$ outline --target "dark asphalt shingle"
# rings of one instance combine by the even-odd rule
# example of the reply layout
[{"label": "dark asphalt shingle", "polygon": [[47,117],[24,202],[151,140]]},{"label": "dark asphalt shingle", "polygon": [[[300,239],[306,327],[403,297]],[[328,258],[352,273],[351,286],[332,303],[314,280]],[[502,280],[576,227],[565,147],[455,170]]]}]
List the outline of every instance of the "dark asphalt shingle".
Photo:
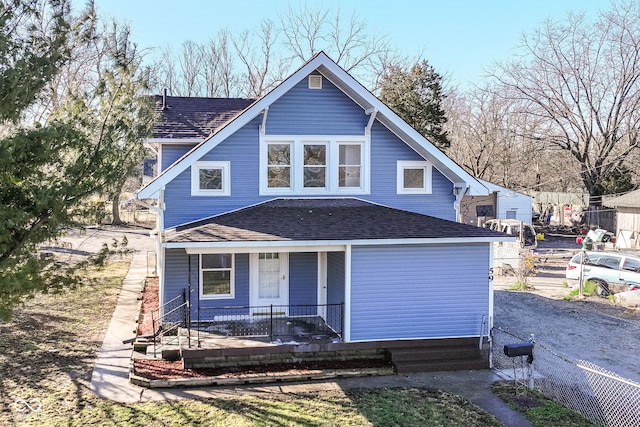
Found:
[{"label": "dark asphalt shingle", "polygon": [[153,138],[206,138],[253,103],[255,99],[229,98],[174,97],[166,96],[166,108],[162,109],[163,99],[161,95],[154,96],[156,119],[153,128]]},{"label": "dark asphalt shingle", "polygon": [[314,241],[382,239],[459,238],[505,238],[505,234],[474,226],[383,206],[356,199],[276,199],[261,204],[178,227],[165,233],[165,242],[223,242],[254,241]]}]

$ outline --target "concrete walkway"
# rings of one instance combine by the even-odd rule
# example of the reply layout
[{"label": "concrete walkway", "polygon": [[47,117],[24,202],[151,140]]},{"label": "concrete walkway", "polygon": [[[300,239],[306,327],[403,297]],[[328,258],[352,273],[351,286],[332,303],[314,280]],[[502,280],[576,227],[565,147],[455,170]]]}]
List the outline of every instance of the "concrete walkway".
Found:
[{"label": "concrete walkway", "polygon": [[138,316],[140,304],[139,299],[147,272],[147,264],[146,253],[134,254],[129,272],[124,281],[119,299],[101,349],[98,355],[91,379],[91,390],[101,398],[122,403],[129,403],[181,399],[206,399],[227,397],[248,394],[268,397],[274,393],[299,393],[319,391],[336,391],[359,388],[415,387],[437,389],[453,393],[464,397],[495,417],[509,427],[528,427],[533,426],[523,415],[513,410],[490,391],[490,383],[502,379],[490,370],[422,373],[416,374],[373,377],[347,378],[337,380],[296,383],[283,383],[258,386],[214,387],[168,389],[147,389],[131,384],[128,379],[132,348],[131,344],[123,344],[123,340],[133,337],[137,326],[135,320]]}]

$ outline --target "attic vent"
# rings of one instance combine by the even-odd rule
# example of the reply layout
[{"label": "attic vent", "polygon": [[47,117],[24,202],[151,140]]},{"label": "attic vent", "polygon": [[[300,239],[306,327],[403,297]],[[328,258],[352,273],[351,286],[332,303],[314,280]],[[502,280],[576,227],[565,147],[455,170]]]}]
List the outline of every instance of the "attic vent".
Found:
[{"label": "attic vent", "polygon": [[320,75],[309,75],[308,78],[308,85],[309,89],[322,89],[322,76]]}]

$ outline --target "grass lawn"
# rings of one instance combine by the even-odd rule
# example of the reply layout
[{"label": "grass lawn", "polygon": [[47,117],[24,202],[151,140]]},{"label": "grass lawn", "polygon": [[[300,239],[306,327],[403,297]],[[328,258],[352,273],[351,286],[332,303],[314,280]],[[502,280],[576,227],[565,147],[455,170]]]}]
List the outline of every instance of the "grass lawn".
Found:
[{"label": "grass lawn", "polygon": [[[11,323],[0,323],[0,425],[35,426],[181,426],[185,425],[230,426],[364,426],[500,426],[499,422],[464,399],[448,393],[422,389],[392,389],[336,391],[307,394],[268,394],[264,396],[247,395],[234,398],[145,403],[125,405],[99,399],[90,390],[89,385],[92,367],[114,309],[121,283],[128,267],[128,262],[115,261],[104,270],[87,272],[91,279],[84,287],[59,295],[40,295],[15,311]],[[26,402],[35,410],[28,409]]]}]

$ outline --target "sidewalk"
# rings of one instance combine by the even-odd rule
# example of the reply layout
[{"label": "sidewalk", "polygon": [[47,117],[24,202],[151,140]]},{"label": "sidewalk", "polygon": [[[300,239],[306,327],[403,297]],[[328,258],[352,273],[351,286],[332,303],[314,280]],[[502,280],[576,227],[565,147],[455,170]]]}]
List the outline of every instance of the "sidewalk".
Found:
[{"label": "sidewalk", "polygon": [[91,380],[91,390],[101,398],[122,403],[128,403],[180,399],[207,399],[237,396],[246,394],[267,396],[274,393],[298,393],[359,388],[415,387],[437,389],[457,394],[467,399],[495,417],[509,427],[528,427],[533,425],[521,414],[513,410],[490,391],[490,383],[502,379],[490,370],[421,373],[414,374],[373,377],[347,378],[335,380],[298,383],[224,387],[214,387],[163,389],[147,389],[131,384],[128,378],[132,348],[131,344],[123,344],[123,340],[133,337],[137,326],[135,320],[138,315],[140,302],[137,298],[141,295],[144,279],[147,273],[146,254],[135,254],[133,258],[102,346],[98,354]]}]

